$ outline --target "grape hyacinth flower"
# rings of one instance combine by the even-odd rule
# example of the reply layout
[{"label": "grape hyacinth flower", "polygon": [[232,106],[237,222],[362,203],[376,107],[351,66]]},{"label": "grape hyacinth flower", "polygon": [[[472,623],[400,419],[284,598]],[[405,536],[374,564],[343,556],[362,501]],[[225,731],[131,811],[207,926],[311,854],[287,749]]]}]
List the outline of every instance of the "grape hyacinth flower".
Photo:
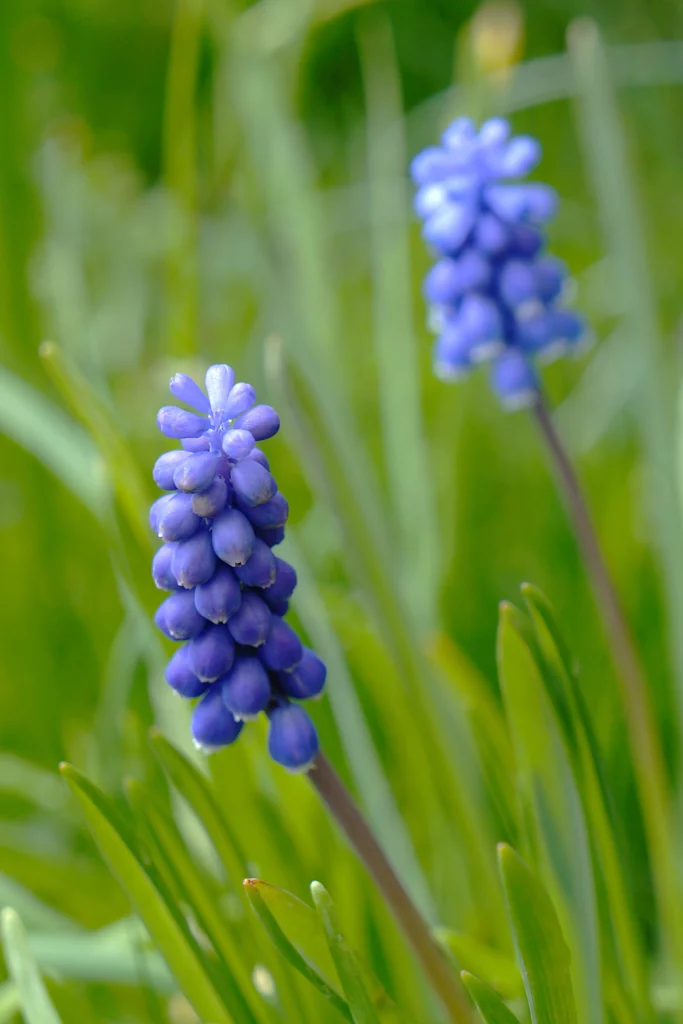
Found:
[{"label": "grape hyacinth flower", "polygon": [[569,275],[562,262],[546,254],[544,224],[554,216],[557,204],[556,192],[548,185],[521,180],[538,164],[541,155],[540,144],[530,136],[511,137],[509,122],[500,118],[489,119],[477,130],[471,120],[459,117],[445,130],[440,145],[426,148],[413,159],[410,172],[417,187],[415,210],[423,222],[423,236],[439,257],[425,278],[424,291],[429,308],[429,324],[437,335],[434,351],[434,372],[444,380],[458,380],[479,363],[491,363],[491,385],[506,409],[517,409],[535,404],[540,383],[534,361],[549,362],[575,350],[585,334],[584,323],[577,314],[561,305]]},{"label": "grape hyacinth flower", "polygon": [[180,440],[181,447],[158,457],[152,476],[164,494],[150,508],[150,526],[164,542],[153,558],[152,575],[157,588],[171,592],[156,612],[155,623],[168,638],[184,642],[169,660],[166,682],[183,698],[199,700],[193,711],[191,727],[195,745],[209,753],[235,742],[246,722],[264,712],[269,718],[268,748],[273,759],[292,772],[308,771],[320,750],[314,724],[298,701],[320,697],[325,684],[326,666],[300,639],[284,618],[297,581],[295,569],[271,550],[282,541],[289,508],[270,471],[268,459],[256,444],[277,434],[280,418],[271,406],[257,405],[254,389],[247,383],[236,383],[232,368],[223,364],[210,367],[206,375],[206,393],[186,374],[176,374],[170,381],[170,393],[195,411],[168,405],[160,410],[156,421],[163,435]]}]

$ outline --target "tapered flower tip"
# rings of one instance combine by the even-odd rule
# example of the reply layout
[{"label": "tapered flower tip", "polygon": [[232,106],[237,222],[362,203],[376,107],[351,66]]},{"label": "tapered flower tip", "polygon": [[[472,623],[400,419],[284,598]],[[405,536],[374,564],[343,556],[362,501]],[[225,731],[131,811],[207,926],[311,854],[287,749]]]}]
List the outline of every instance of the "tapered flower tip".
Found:
[{"label": "tapered flower tip", "polygon": [[291,772],[296,773],[306,772],[312,766],[319,749],[318,735],[314,725],[307,713],[301,706],[294,704],[283,704],[274,708],[269,714],[268,751],[273,760]]},{"label": "tapered flower tip", "polygon": [[539,163],[542,155],[542,150],[539,141],[530,136],[516,136],[499,153],[494,156],[490,163],[491,170],[503,178],[523,177],[530,173]]},{"label": "tapered flower tip", "polygon": [[259,647],[265,643],[270,630],[272,616],[267,604],[256,592],[250,589],[244,589],[242,593],[242,601],[239,609],[228,621],[228,628],[235,641],[242,645],[252,647]]},{"label": "tapered flower tip", "polygon": [[235,653],[234,643],[230,633],[225,625],[210,625],[188,645],[188,663],[193,673],[201,680],[208,683],[214,682],[229,671],[233,664]]},{"label": "tapered flower tip", "polygon": [[177,693],[184,698],[191,699],[202,696],[208,688],[209,684],[198,679],[192,670],[189,659],[189,645],[184,645],[174,652],[165,670],[165,678],[169,686]]},{"label": "tapered flower tip", "polygon": [[192,494],[192,509],[195,514],[201,517],[214,518],[223,511],[228,501],[229,489],[225,479],[221,476],[216,476],[210,486],[206,490]]},{"label": "tapered flower tip", "polygon": [[169,389],[172,395],[179,400],[191,406],[199,412],[205,415],[209,414],[211,410],[208,398],[192,378],[183,373],[176,373],[171,379],[169,385]]},{"label": "tapered flower tip", "polygon": [[270,548],[263,540],[256,538],[253,551],[247,562],[241,566],[235,567],[235,574],[245,586],[260,588],[269,588],[274,583],[276,576],[276,559]]},{"label": "tapered flower tip", "polygon": [[226,407],[225,414],[226,419],[233,420],[239,417],[253,406],[256,400],[256,394],[255,390],[251,384],[244,382],[239,382],[234,385],[231,391]]},{"label": "tapered flower tip", "polygon": [[201,525],[202,521],[192,510],[192,495],[176,492],[167,497],[165,503],[160,509],[156,517],[157,533],[164,541],[176,541],[188,539],[195,534]]},{"label": "tapered flower tip", "polygon": [[506,410],[511,411],[530,407],[537,401],[539,394],[538,376],[532,362],[517,348],[508,348],[493,362],[491,374],[492,387]]},{"label": "tapered flower tip", "polygon": [[473,365],[471,354],[472,342],[462,329],[457,320],[446,322],[440,335],[435,342],[433,357],[433,369],[436,376],[440,379],[447,382],[455,382],[461,379],[469,373]]},{"label": "tapered flower tip", "polygon": [[267,673],[259,659],[254,656],[238,656],[230,672],[220,682],[224,704],[234,717],[240,721],[255,719],[268,706],[271,696],[271,684]]},{"label": "tapered flower tip", "polygon": [[197,609],[202,616],[209,621],[216,624],[226,623],[229,619],[240,608],[242,597],[241,589],[232,569],[226,565],[220,563],[209,581],[198,586],[194,592],[195,604]]},{"label": "tapered flower tip", "polygon": [[470,358],[472,362],[478,363],[489,359],[503,348],[504,340],[504,328],[501,314],[496,304],[492,299],[473,292],[465,297],[460,308],[458,319],[459,326],[470,343]]},{"label": "tapered flower tip", "polygon": [[277,676],[278,687],[283,693],[292,698],[301,700],[315,698],[321,694],[325,685],[327,673],[327,669],[324,663],[310,648],[304,647],[302,657],[299,663],[289,672],[279,672]]},{"label": "tapered flower tip", "polygon": [[207,432],[196,438],[192,437],[182,438],[181,443],[182,448],[187,452],[194,453],[210,450],[211,444],[209,433]]},{"label": "tapered flower tip", "polygon": [[272,499],[258,506],[251,507],[241,504],[245,514],[254,527],[264,530],[268,530],[284,525],[288,519],[289,509],[288,502],[278,490]]},{"label": "tapered flower tip", "polygon": [[154,620],[158,629],[168,637],[175,640],[186,640],[198,635],[206,625],[206,621],[196,609],[193,592],[188,590],[180,590],[171,594],[157,609]]},{"label": "tapered flower tip", "polygon": [[151,506],[148,519],[151,528],[157,535],[159,528],[159,522],[172,496],[171,494],[166,494],[157,499]]},{"label": "tapered flower tip", "polygon": [[175,549],[177,545],[174,543],[168,543],[163,545],[155,554],[152,561],[152,577],[158,589],[171,591],[178,589],[178,582],[172,571],[172,560]]},{"label": "tapered flower tip", "polygon": [[247,458],[254,448],[255,442],[253,435],[247,430],[241,429],[230,429],[223,435],[222,446],[223,450],[230,459],[237,461]]},{"label": "tapered flower tip", "polygon": [[157,459],[153,469],[153,478],[158,487],[163,490],[170,491],[177,489],[174,480],[174,474],[179,465],[183,463],[189,457],[189,453],[181,449],[177,449],[163,454]]},{"label": "tapered flower tip", "polygon": [[230,476],[231,486],[240,504],[250,507],[264,504],[273,498],[277,492],[277,483],[271,474],[257,461],[247,459],[233,466]]},{"label": "tapered flower tip", "polygon": [[165,436],[176,439],[189,438],[198,438],[210,426],[207,419],[194,413],[172,406],[165,406],[160,409],[157,418],[157,424],[159,429]]},{"label": "tapered flower tip", "polygon": [[219,456],[212,452],[201,452],[193,454],[188,454],[175,469],[173,479],[178,490],[191,493],[204,491],[211,486],[219,465]]},{"label": "tapered flower tip", "polygon": [[467,239],[476,221],[477,211],[476,207],[473,203],[466,201],[457,202],[453,201],[446,201],[425,221],[422,234],[426,241],[439,251],[447,255],[457,255]]},{"label": "tapered flower tip", "polygon": [[474,123],[470,118],[464,117],[458,117],[446,129],[442,135],[442,143],[447,150],[456,151],[460,149],[464,146],[470,146],[476,135],[476,127]]},{"label": "tapered flower tip", "polygon": [[217,556],[227,564],[232,566],[243,565],[249,558],[253,550],[255,542],[255,536],[253,528],[248,519],[237,509],[229,508],[214,520],[212,531],[213,546]]},{"label": "tapered flower tip", "polygon": [[192,537],[187,540],[178,542],[175,546],[172,557],[171,566],[172,573],[180,586],[189,589],[206,582],[212,578],[216,565],[216,557],[213,549],[210,532],[203,528]]},{"label": "tapered flower tip", "polygon": [[242,731],[242,723],[236,721],[223,703],[221,690],[220,686],[212,686],[195,708],[191,720],[191,730],[195,746],[206,753],[212,753],[234,742]]},{"label": "tapered flower tip", "polygon": [[271,619],[271,626],[266,640],[259,652],[260,657],[270,671],[287,671],[293,669],[301,660],[303,653],[303,647],[299,637],[289,624],[274,614]]},{"label": "tapered flower tip", "polygon": [[275,576],[274,580],[264,593],[264,598],[270,606],[272,602],[278,602],[291,596],[297,584],[297,575],[294,567],[283,559],[275,556]]},{"label": "tapered flower tip", "polygon": [[205,378],[205,384],[212,412],[218,420],[225,415],[230,395],[235,379],[235,374],[231,367],[226,364],[215,364],[208,368]]},{"label": "tapered flower tip", "polygon": [[253,448],[247,457],[249,459],[257,462],[267,470],[270,471],[270,466],[268,458],[262,450],[258,448]]},{"label": "tapered flower tip", "polygon": [[251,408],[236,419],[234,423],[235,428],[249,430],[258,442],[272,437],[278,432],[280,425],[280,417],[276,410],[268,405],[259,405]]}]

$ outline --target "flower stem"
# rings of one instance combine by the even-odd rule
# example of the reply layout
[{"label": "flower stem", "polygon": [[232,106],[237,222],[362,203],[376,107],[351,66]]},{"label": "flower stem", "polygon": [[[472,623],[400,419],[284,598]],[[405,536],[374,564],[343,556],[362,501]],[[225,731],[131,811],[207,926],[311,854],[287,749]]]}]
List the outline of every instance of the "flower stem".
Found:
[{"label": "flower stem", "polygon": [[648,687],[637,650],[617,593],[604,560],[586,501],[572,464],[554,425],[544,398],[540,395],[532,410],[551,457],[612,650],[621,692],[650,858],[656,897],[666,945],[678,968],[683,967],[683,922],[673,844],[673,824],[671,803],[662,749],[660,744]]},{"label": "flower stem", "polygon": [[433,938],[428,927],[398,878],[367,822],[342,781],[324,754],[319,753],[309,774],[309,779],[353,847],[386,900],[403,932],[420,961],[426,974],[448,1013],[449,1020],[457,1024],[471,1024],[472,1018],[467,1001],[442,951]]}]

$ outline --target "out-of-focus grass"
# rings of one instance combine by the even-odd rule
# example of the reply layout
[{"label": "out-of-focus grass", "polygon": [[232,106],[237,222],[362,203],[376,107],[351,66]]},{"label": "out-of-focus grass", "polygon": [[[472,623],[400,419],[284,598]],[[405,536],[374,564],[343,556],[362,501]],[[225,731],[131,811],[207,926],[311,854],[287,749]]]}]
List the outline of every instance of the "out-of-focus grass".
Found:
[{"label": "out-of-focus grass", "polygon": [[[64,757],[86,768],[123,806],[122,777],[142,777],[163,804],[171,802],[145,738],[153,720],[183,742],[186,710],[168,699],[159,680],[164,650],[145,618],[157,598],[147,578],[148,550],[132,524],[150,487],[148,468],[162,447],[153,422],[171,372],[226,360],[275,400],[279,388],[264,370],[264,338],[278,333],[299,420],[284,407],[283,435],[272,444],[272,462],[292,508],[293,536],[304,571],[294,614],[330,662],[333,693],[315,712],[327,748],[370,811],[414,894],[432,918],[510,952],[495,875],[494,840],[509,839],[514,824],[489,805],[460,694],[479,692],[482,707],[499,708],[494,644],[497,603],[529,578],[549,594],[582,669],[581,680],[622,815],[637,813],[612,671],[581,566],[530,425],[524,417],[502,417],[481,378],[455,390],[432,380],[418,284],[429,259],[408,216],[405,156],[432,139],[463,98],[452,85],[454,43],[465,13],[434,4],[353,5],[265,0],[249,9],[210,1],[169,5],[6,0],[0,7],[0,539],[4,567],[0,622],[0,742],[9,759],[0,766],[0,899],[15,906],[33,933],[39,965],[90,984],[60,984],[55,997],[64,1020],[165,1019],[168,976],[131,923],[130,941],[87,971],[55,953],[54,933],[65,922],[100,929],[127,916],[128,903],[100,863],[73,804],[58,797],[46,776]],[[526,6],[527,58],[501,98],[517,129],[538,134],[546,150],[540,173],[564,199],[550,242],[578,276],[580,306],[593,320],[600,344],[582,363],[549,370],[548,385],[588,489],[597,525],[647,664],[673,776],[679,761],[669,630],[676,630],[658,557],[662,537],[651,511],[652,482],[643,469],[641,440],[658,436],[638,413],[639,346],[624,342],[638,280],[609,255],[575,120],[571,64],[562,51],[564,28],[578,9]],[[303,895],[312,877],[321,877],[340,905],[344,928],[400,1002],[419,1016],[425,998],[377,898],[303,783],[270,769],[257,728],[213,767],[229,821],[236,822],[254,873]],[[662,337],[661,358],[673,401],[680,386],[681,101],[679,23],[668,6],[641,3],[601,12],[625,120],[630,168],[643,201],[648,260]],[[65,399],[38,358],[38,344],[54,339],[95,396]],[[472,684],[448,689],[425,666],[435,633],[449,634],[457,646],[455,677],[472,672]],[[627,857],[646,936],[651,933],[651,900],[635,818]],[[116,473],[91,438],[93,411],[117,432]],[[177,819],[196,858],[211,863],[202,832],[181,809]],[[679,428],[671,411],[658,426],[677,447]],[[631,295],[623,296],[613,275],[628,272]],[[424,738],[438,734],[444,742],[432,759]],[[668,517],[669,552],[680,525]],[[307,1013],[322,1012],[302,988]]]}]

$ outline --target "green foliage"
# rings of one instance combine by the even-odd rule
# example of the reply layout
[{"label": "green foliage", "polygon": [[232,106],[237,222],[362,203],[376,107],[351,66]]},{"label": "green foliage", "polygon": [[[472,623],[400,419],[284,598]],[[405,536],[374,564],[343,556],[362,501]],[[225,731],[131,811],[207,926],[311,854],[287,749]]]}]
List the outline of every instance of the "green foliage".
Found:
[{"label": "green foliage", "polygon": [[[680,846],[660,845],[648,860],[617,684],[586,580],[535,439],[524,416],[504,418],[478,378],[456,390],[432,379],[419,283],[427,260],[411,221],[406,162],[460,109],[500,109],[545,146],[540,172],[563,196],[551,249],[570,264],[600,343],[583,364],[544,370],[559,429],[578,462],[601,539],[645,661],[669,778],[680,797],[681,667],[680,373],[681,205],[678,131],[683,43],[670,4],[635,2],[626,12],[602,8],[607,50],[591,24],[574,24],[566,53],[556,53],[572,9],[526,4],[526,53],[514,74],[483,82],[473,46],[510,46],[499,7],[487,5],[466,25],[459,5],[297,0],[101,3],[6,0],[0,7],[0,525],[5,587],[1,601],[0,905],[3,909],[0,1022],[283,1024],[444,1024],[445,1015],[386,906],[305,778],[288,776],[266,759],[263,726],[250,727],[235,748],[205,760],[189,744],[186,707],[163,684],[166,646],[150,625],[157,596],[148,577],[150,466],[163,447],[153,425],[170,373],[228,360],[282,411],[283,429],[272,450],[272,465],[293,512],[284,553],[300,571],[291,618],[329,664],[329,693],[313,711],[326,752],[358,800],[396,869],[486,1024],[667,1024],[682,1017]],[[525,580],[520,605],[502,604],[495,671],[495,607]],[[60,758],[83,767],[64,769],[68,793],[54,775]]]}]

